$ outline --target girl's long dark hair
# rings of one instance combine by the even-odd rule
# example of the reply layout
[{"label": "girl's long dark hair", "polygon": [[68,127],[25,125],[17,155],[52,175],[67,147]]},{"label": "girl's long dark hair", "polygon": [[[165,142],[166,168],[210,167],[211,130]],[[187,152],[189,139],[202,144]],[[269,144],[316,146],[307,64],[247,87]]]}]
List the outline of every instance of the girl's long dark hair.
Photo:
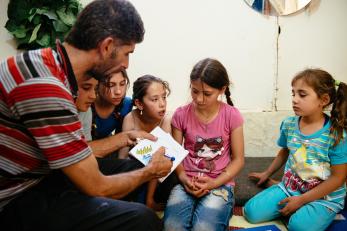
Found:
[{"label": "girl's long dark hair", "polygon": [[226,99],[228,104],[232,106],[233,106],[233,103],[230,96],[231,95],[229,87],[231,83],[230,82],[227,72],[224,66],[217,60],[209,58],[207,58],[198,62],[194,67],[191,73],[190,78],[191,81],[200,80],[208,85],[212,87],[220,90],[224,87],[226,87],[225,92]]}]

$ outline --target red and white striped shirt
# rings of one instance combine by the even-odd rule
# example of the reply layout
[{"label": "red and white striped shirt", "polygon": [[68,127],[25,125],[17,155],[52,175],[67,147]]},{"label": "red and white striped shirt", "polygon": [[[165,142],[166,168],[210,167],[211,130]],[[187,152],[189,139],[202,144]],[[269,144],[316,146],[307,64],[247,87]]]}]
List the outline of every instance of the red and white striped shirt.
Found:
[{"label": "red and white striped shirt", "polygon": [[0,64],[0,209],[12,199],[22,192],[36,184],[53,169],[62,168],[78,162],[91,154],[91,150],[84,139],[83,133],[78,117],[78,113],[73,100],[72,92],[77,91],[76,81],[66,53],[53,51],[50,47],[38,50],[25,52],[9,58]]}]

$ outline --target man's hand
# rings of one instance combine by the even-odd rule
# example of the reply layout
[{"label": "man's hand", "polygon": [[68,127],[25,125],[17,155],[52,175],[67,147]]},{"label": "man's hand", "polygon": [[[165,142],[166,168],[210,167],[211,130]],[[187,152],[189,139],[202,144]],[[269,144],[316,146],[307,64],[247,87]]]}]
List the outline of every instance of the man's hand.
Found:
[{"label": "man's hand", "polygon": [[160,178],[165,176],[170,172],[172,165],[172,161],[168,158],[164,156],[165,150],[163,147],[161,147],[154,153],[149,164],[145,167],[151,170],[150,171],[153,176],[153,178]]},{"label": "man's hand", "polygon": [[151,134],[144,131],[140,131],[133,130],[129,131],[123,132],[124,135],[127,140],[127,145],[125,146],[131,146],[136,144],[139,140],[143,139],[147,139],[152,141],[156,141],[157,139],[156,137]]}]

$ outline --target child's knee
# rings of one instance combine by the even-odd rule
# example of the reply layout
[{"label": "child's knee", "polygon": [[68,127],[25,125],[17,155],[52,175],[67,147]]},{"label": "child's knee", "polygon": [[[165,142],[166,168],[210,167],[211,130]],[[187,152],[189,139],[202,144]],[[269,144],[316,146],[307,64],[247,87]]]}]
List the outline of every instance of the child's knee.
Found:
[{"label": "child's knee", "polygon": [[[307,224],[305,221],[304,223],[302,219],[297,219],[296,217],[292,216],[289,221],[288,224],[288,230],[291,231],[291,230],[294,231],[307,231]],[[312,226],[313,224],[310,225],[310,230],[314,230],[311,228],[313,228]]]},{"label": "child's knee", "polygon": [[253,205],[252,207],[252,201],[248,201],[245,205],[243,209],[244,216],[247,221],[251,223],[258,223],[260,222],[260,218],[257,215],[257,211],[254,207]]}]

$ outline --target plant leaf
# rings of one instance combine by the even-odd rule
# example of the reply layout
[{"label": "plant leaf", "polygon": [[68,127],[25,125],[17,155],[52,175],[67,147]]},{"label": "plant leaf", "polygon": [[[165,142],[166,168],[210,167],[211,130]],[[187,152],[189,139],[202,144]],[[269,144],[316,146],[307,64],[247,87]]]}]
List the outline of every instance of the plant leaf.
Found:
[{"label": "plant leaf", "polygon": [[14,20],[8,20],[5,25],[5,28],[10,32],[14,31],[16,30],[18,26],[15,24]]},{"label": "plant leaf", "polygon": [[37,34],[41,26],[41,23],[37,25],[34,29],[32,33],[28,43],[31,43],[36,40],[37,36]]},{"label": "plant leaf", "polygon": [[36,25],[40,24],[43,20],[41,15],[37,14],[36,14],[33,19],[32,22],[35,26]]},{"label": "plant leaf", "polygon": [[50,35],[48,34],[44,34],[41,38],[36,40],[36,44],[37,43],[43,47],[48,47],[50,44]]},{"label": "plant leaf", "polygon": [[59,20],[55,21],[54,20],[53,24],[55,31],[60,32],[65,32],[69,31],[70,27],[69,28],[66,24]]},{"label": "plant leaf", "polygon": [[27,0],[10,0],[8,5],[7,14],[9,19],[12,19],[16,21],[17,22],[27,19],[31,7]]},{"label": "plant leaf", "polygon": [[54,20],[58,20],[58,17],[56,13],[51,11],[45,13],[42,15],[46,15],[49,19]]},{"label": "plant leaf", "polygon": [[46,0],[42,1],[36,0],[6,0],[9,2],[7,12],[8,18],[5,27],[16,39],[18,45],[18,49],[35,49],[41,47],[54,46],[55,38],[65,39],[63,38],[75,22],[77,14],[82,10],[82,5],[79,0]]},{"label": "plant leaf", "polygon": [[29,17],[27,18],[29,21],[30,23],[36,14],[37,10],[36,8],[31,8],[33,9],[30,9],[29,13]]},{"label": "plant leaf", "polygon": [[65,11],[66,8],[64,7],[60,7],[62,8],[59,8],[56,12],[60,20],[64,23],[69,26],[72,26],[74,23],[76,19],[76,17],[71,10],[69,10]]},{"label": "plant leaf", "polygon": [[20,25],[15,31],[12,31],[13,36],[17,38],[24,38],[26,37],[26,33],[27,31],[24,25]]}]

